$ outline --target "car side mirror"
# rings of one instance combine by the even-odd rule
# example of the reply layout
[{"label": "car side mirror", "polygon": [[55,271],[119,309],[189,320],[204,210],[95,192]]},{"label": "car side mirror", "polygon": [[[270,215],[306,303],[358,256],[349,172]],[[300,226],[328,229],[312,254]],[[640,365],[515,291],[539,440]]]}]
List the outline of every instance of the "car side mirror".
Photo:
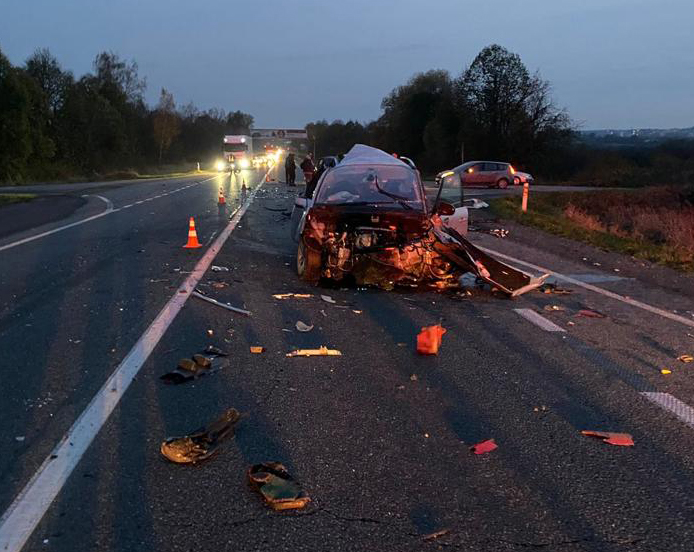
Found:
[{"label": "car side mirror", "polygon": [[455,214],[455,207],[451,204],[443,201],[438,203],[436,207],[436,213],[443,216],[449,216]]},{"label": "car side mirror", "polygon": [[301,197],[297,197],[296,199],[295,197],[295,206],[304,209],[306,208],[308,201],[306,198]]}]

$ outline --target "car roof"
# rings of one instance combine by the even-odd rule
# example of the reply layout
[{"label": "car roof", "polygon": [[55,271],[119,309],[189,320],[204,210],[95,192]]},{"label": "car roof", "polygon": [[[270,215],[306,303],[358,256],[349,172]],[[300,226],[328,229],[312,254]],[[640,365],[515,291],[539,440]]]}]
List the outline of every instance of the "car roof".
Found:
[{"label": "car roof", "polygon": [[382,150],[361,144],[355,144],[350,150],[339,164],[339,167],[353,165],[387,165],[405,167],[410,170],[413,170],[408,164]]}]

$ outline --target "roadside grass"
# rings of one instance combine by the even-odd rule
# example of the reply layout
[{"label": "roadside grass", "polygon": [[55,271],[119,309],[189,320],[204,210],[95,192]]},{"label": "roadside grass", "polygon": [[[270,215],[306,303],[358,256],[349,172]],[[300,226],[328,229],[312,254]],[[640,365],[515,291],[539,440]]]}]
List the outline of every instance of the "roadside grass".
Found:
[{"label": "roadside grass", "polygon": [[25,202],[33,200],[37,196],[34,194],[0,194],[0,206],[2,206],[17,203]]},{"label": "roadside grass", "polygon": [[540,193],[531,194],[528,212],[522,214],[519,197],[506,197],[489,200],[490,206],[500,218],[511,220],[560,236],[586,243],[596,247],[625,254],[685,271],[694,271],[694,207],[689,199],[691,191],[671,188],[651,188],[650,190]]}]

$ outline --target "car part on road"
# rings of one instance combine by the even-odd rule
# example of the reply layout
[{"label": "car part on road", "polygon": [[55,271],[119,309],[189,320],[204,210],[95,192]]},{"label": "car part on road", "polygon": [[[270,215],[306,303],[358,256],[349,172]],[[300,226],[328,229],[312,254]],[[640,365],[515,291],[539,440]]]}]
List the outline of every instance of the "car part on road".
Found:
[{"label": "car part on road", "polygon": [[300,332],[309,332],[315,327],[312,325],[308,325],[303,322],[299,320],[299,321],[296,322],[296,329]]},{"label": "car part on road", "polygon": [[329,349],[322,345],[319,349],[299,349],[292,352],[286,354],[286,357],[300,357],[323,356],[341,356],[342,354],[339,350]]},{"label": "car part on road", "polygon": [[321,299],[326,302],[332,304],[336,304],[336,301],[329,296],[325,295],[320,295]]},{"label": "car part on road", "polygon": [[660,370],[660,371],[662,375],[669,375],[673,372],[671,370],[667,368],[664,368]]},{"label": "car part on road", "polygon": [[278,462],[266,462],[251,466],[247,473],[250,486],[262,496],[266,504],[276,511],[295,509],[301,509],[307,506],[311,499],[289,473],[284,465]]},{"label": "car part on road", "polygon": [[213,265],[209,269],[213,272],[229,272],[230,269],[229,268],[224,266],[219,266]]},{"label": "car part on road", "polygon": [[580,431],[583,435],[602,439],[604,443],[606,443],[617,446],[634,446],[633,438],[630,434],[587,430]]},{"label": "car part on road", "polygon": [[208,345],[202,353],[206,354],[223,357],[227,357],[228,353],[225,352],[219,348],[212,345]]},{"label": "car part on road", "polygon": [[685,354],[678,357],[678,360],[684,363],[690,363],[694,362],[694,356],[687,354]]},{"label": "car part on road", "polygon": [[211,356],[206,356],[202,354],[195,354],[192,359],[185,358],[180,360],[175,370],[159,377],[164,383],[178,385],[194,380],[198,378],[218,371],[227,366],[228,362],[222,361],[220,357],[228,355],[224,354],[210,353],[210,349],[217,349],[209,346],[204,352]]},{"label": "car part on road", "polygon": [[210,298],[195,290],[191,295],[215,305],[239,314],[242,314],[248,316],[252,314],[250,311],[236,307],[234,307],[228,304],[220,302],[212,298]]},{"label": "car part on road", "polygon": [[590,318],[605,318],[607,317],[603,314],[599,312],[592,310],[586,309],[582,309],[578,311],[577,316],[585,317]]},{"label": "car part on road", "polygon": [[448,331],[440,325],[436,325],[434,326],[424,327],[417,336],[417,353],[424,355],[437,355],[442,341],[442,336]]},{"label": "car part on road", "polygon": [[566,311],[566,308],[562,306],[558,305],[544,305],[544,310],[548,312],[561,312]]},{"label": "car part on road", "polygon": [[273,298],[280,300],[285,300],[291,298],[301,299],[306,298],[310,298],[314,296],[311,294],[283,293],[285,294],[275,294],[274,293]]},{"label": "car part on road", "polygon": [[261,346],[251,346],[250,348],[250,352],[253,354],[260,354],[264,352],[265,348]]},{"label": "car part on road", "polygon": [[474,445],[470,448],[471,452],[477,455],[485,454],[494,450],[498,448],[498,445],[496,444],[494,439],[489,439]]},{"label": "car part on road", "polygon": [[568,295],[574,292],[571,290],[558,287],[556,283],[545,283],[537,289],[539,291],[545,294]]},{"label": "car part on road", "polygon": [[233,436],[235,425],[241,417],[237,409],[231,408],[223,413],[221,417],[206,427],[195,431],[188,436],[167,438],[161,445],[160,450],[163,456],[175,463],[196,463],[209,458],[217,452],[222,440],[229,436]]},{"label": "car part on road", "polygon": [[488,231],[489,234],[499,238],[504,238],[508,236],[509,232],[508,230],[501,228],[496,228]]},{"label": "car part on road", "polygon": [[452,529],[443,529],[438,531],[422,536],[422,540],[426,541],[430,541],[435,540],[450,533]]}]

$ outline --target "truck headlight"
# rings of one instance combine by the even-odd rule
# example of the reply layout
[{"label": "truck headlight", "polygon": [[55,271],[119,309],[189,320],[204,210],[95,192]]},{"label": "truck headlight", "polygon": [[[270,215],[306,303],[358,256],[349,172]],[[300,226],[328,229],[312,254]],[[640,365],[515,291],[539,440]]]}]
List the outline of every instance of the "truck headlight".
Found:
[{"label": "truck headlight", "polygon": [[220,160],[216,162],[216,170],[222,172],[220,171],[224,171],[226,168],[226,164],[224,161]]},{"label": "truck headlight", "polygon": [[246,169],[250,167],[250,161],[247,159],[242,159],[240,162],[240,166],[242,169]]}]

